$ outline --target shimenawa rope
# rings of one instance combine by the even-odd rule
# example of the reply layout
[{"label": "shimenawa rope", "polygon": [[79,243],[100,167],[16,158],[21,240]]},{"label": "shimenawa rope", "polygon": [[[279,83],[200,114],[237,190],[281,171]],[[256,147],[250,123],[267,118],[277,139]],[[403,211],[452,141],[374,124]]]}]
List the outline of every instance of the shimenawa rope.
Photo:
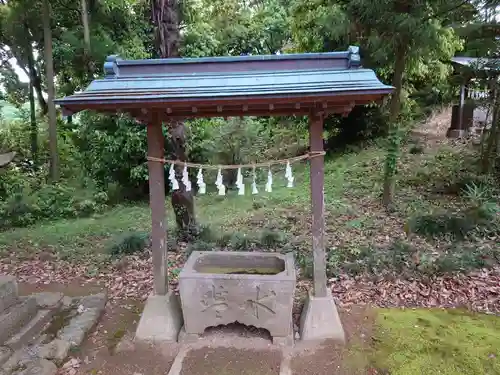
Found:
[{"label": "shimenawa rope", "polygon": [[221,169],[239,169],[252,168],[269,167],[273,165],[292,163],[303,160],[310,159],[321,156],[325,155],[325,151],[311,151],[309,153],[294,157],[285,159],[274,160],[265,162],[247,164],[229,165],[213,165],[194,163],[186,162],[178,160],[172,160],[148,156],[147,159],[148,161],[159,162],[166,164],[172,164],[189,167],[190,168],[200,168],[205,170],[210,169],[216,170]]}]

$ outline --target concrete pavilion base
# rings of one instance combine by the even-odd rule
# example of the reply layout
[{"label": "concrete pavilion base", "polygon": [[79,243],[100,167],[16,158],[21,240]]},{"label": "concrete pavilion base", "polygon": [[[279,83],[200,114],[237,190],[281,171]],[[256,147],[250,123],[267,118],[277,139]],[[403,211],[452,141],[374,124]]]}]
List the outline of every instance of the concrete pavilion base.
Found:
[{"label": "concrete pavilion base", "polygon": [[170,292],[163,296],[151,294],[148,298],[136,331],[135,340],[141,342],[159,343],[164,342],[177,342],[178,335],[183,323],[182,313],[179,298],[174,293]]},{"label": "concrete pavilion base", "polygon": [[325,297],[314,297],[310,291],[302,312],[300,322],[300,335],[302,340],[307,341],[329,339],[333,339],[341,342],[345,342],[345,335],[335,303],[330,291],[328,290],[328,295]]}]

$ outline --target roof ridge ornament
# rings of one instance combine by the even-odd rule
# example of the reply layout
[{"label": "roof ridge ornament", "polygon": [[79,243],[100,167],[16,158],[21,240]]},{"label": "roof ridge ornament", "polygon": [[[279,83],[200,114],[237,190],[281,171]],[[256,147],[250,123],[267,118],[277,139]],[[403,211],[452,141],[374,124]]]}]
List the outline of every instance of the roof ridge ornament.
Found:
[{"label": "roof ridge ornament", "polygon": [[359,51],[359,47],[357,46],[349,46],[348,51],[349,54],[348,59],[348,68],[356,68],[361,66],[361,61]]},{"label": "roof ridge ornament", "polygon": [[104,66],[105,77],[108,78],[116,78],[119,74],[118,67],[116,63],[118,60],[122,60],[122,58],[117,54],[115,55],[111,55],[107,57]]}]

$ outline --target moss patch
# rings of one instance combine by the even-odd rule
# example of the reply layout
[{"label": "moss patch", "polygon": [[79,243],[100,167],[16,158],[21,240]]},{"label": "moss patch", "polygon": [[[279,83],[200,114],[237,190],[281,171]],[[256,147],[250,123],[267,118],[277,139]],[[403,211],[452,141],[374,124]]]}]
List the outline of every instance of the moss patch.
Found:
[{"label": "moss patch", "polygon": [[500,374],[500,317],[470,313],[460,310],[417,309],[415,310],[385,309],[379,311],[376,321],[373,350],[373,365],[382,372],[397,375],[431,374],[436,375],[471,375]]}]

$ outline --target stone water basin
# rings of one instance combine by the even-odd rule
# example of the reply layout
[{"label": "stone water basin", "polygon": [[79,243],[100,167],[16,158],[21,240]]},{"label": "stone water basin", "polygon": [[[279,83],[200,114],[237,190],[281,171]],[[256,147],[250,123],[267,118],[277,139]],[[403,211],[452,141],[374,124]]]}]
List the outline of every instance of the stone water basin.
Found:
[{"label": "stone water basin", "polygon": [[292,312],[296,279],[293,255],[257,252],[233,252],[215,251],[213,252],[193,252],[179,275],[179,287],[184,323],[184,337],[198,337],[209,327],[231,324],[235,322],[268,330],[276,344],[293,344],[293,331]]}]

